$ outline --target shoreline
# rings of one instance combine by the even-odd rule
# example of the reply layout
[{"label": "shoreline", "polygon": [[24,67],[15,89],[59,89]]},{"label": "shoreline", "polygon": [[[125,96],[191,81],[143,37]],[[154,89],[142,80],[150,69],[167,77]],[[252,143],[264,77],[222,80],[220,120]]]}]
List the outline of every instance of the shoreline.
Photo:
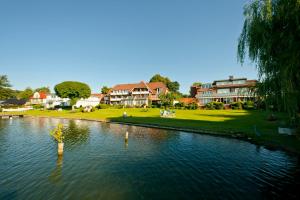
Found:
[{"label": "shoreline", "polygon": [[300,152],[283,145],[280,145],[269,142],[261,142],[249,137],[245,136],[243,132],[231,131],[222,131],[224,132],[201,129],[180,128],[178,127],[164,126],[152,124],[138,123],[129,122],[115,121],[103,119],[92,119],[73,117],[46,116],[40,115],[40,116],[24,114],[23,116],[25,117],[38,118],[54,118],[58,119],[77,120],[91,121],[94,122],[108,123],[124,125],[135,126],[149,128],[154,128],[167,130],[180,131],[191,133],[201,134],[214,136],[217,137],[221,137],[235,139],[245,141],[255,145],[262,146],[269,150],[276,151],[276,150],[280,150],[290,154],[293,154],[297,156],[300,156]]}]

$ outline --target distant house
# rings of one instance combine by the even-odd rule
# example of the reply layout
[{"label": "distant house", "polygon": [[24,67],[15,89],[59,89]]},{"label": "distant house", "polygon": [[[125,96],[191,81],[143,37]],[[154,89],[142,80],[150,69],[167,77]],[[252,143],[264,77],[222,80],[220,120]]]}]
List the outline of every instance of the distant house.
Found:
[{"label": "distant house", "polygon": [[154,82],[146,83],[142,81],[140,83],[126,84],[119,84],[114,86],[108,93],[109,100],[109,104],[117,105],[132,106],[137,106],[148,105],[150,99],[152,102],[156,102],[160,101],[159,96],[161,94],[166,94],[168,91],[168,89],[164,83],[160,82]]},{"label": "distant house", "polygon": [[29,99],[29,103],[32,105],[40,104],[45,106],[47,108],[53,108],[56,106],[69,106],[70,104],[70,99],[68,98],[61,98],[54,94],[48,94],[41,92],[35,92]]},{"label": "distant house", "polygon": [[255,80],[247,80],[247,78],[234,78],[233,76],[229,76],[229,79],[219,80],[213,81],[213,83],[209,83],[203,84],[200,86],[192,86],[191,90],[197,92],[195,92],[195,96],[198,100],[201,105],[204,105],[210,102],[214,101],[223,102],[224,104],[228,104],[234,102],[240,101],[253,100],[255,99],[255,95],[253,91],[253,89],[257,83],[257,81]]},{"label": "distant house", "polygon": [[104,96],[103,94],[90,94],[92,95],[88,98],[82,98],[76,102],[75,107],[80,108],[78,107],[82,107],[93,106],[94,107],[98,105],[103,100]]},{"label": "distant house", "polygon": [[29,99],[29,103],[33,105],[38,104],[46,104],[46,102],[47,94],[42,92],[35,92]]}]

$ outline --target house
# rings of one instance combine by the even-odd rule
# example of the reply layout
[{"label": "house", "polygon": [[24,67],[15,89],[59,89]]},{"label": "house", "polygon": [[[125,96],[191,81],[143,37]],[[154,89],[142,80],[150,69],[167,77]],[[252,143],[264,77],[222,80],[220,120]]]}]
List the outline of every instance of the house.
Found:
[{"label": "house", "polygon": [[35,92],[29,99],[29,103],[32,105],[40,104],[45,106],[47,108],[53,108],[56,106],[69,106],[70,104],[70,99],[68,98],[61,98],[54,94],[48,94],[41,92]]},{"label": "house", "polygon": [[184,104],[185,105],[191,104],[194,103],[198,105],[199,105],[199,100],[198,102],[197,98],[182,98],[178,99],[178,104],[179,102]]},{"label": "house", "polygon": [[29,99],[30,104],[34,105],[37,104],[46,104],[46,102],[47,94],[42,92],[35,92]]},{"label": "house", "polygon": [[85,107],[90,106],[94,107],[98,105],[103,100],[104,96],[103,94],[90,94],[92,95],[88,98],[82,98],[76,102],[75,107],[79,108],[80,107]]},{"label": "house", "polygon": [[114,86],[108,93],[109,100],[109,104],[117,105],[132,106],[132,107],[137,106],[149,105],[149,101],[152,101],[153,103],[158,102],[160,101],[159,96],[161,94],[166,94],[168,91],[168,89],[164,83],[160,82],[156,82],[146,83],[142,81],[138,83],[126,84],[119,84]]},{"label": "house", "polygon": [[203,84],[200,86],[192,86],[191,90],[195,90],[196,91],[195,96],[198,100],[200,105],[204,105],[210,102],[214,101],[223,102],[224,104],[228,104],[234,102],[240,101],[253,100],[255,99],[255,95],[253,90],[256,84],[257,84],[257,80],[247,80],[247,78],[234,78],[234,77],[230,75],[228,79],[220,80],[213,81],[213,83],[209,83]]}]

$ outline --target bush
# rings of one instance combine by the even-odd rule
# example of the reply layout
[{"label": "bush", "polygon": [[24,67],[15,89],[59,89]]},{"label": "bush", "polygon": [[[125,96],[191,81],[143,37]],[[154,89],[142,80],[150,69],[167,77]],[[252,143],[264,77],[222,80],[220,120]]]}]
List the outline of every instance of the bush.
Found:
[{"label": "bush", "polygon": [[209,102],[211,103],[207,103],[205,106],[206,109],[213,110],[217,109],[218,110],[224,109],[224,103],[220,102]]},{"label": "bush", "polygon": [[231,109],[235,110],[239,110],[243,109],[243,104],[240,102],[232,102],[230,105]]},{"label": "bush", "polygon": [[182,102],[178,102],[180,103],[177,103],[174,105],[176,109],[185,107],[184,103]]},{"label": "bush", "polygon": [[120,109],[124,107],[124,105],[113,105],[113,109],[114,108]]},{"label": "bush", "polygon": [[43,109],[44,107],[44,105],[38,104],[32,106],[34,110],[35,109]]},{"label": "bush", "polygon": [[99,104],[95,107],[98,109],[107,109],[111,107],[109,104]]},{"label": "bush", "polygon": [[4,111],[2,110],[4,109],[0,108],[0,112]]},{"label": "bush", "polygon": [[186,106],[184,107],[190,110],[194,110],[198,109],[198,104],[194,103],[191,103]]},{"label": "bush", "polygon": [[249,101],[244,102],[243,107],[243,109],[248,110],[254,110],[255,109],[255,105],[254,102],[249,100]]}]

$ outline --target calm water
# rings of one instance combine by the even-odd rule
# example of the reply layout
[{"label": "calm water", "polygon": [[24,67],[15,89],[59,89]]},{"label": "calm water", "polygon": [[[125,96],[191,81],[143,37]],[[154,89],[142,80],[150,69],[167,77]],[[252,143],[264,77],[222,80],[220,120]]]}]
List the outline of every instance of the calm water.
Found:
[{"label": "calm water", "polygon": [[[34,118],[23,118],[25,119],[0,120],[0,199],[160,199],[236,199],[295,198],[299,197],[300,179],[299,173],[300,166],[298,158],[287,154],[281,151],[273,151],[237,140],[190,133],[95,122],[62,120],[46,118],[42,119]],[[58,159],[56,143],[49,137],[49,132],[60,121],[67,127],[64,156]],[[129,143],[125,145],[124,138],[125,131],[129,131]]]}]

